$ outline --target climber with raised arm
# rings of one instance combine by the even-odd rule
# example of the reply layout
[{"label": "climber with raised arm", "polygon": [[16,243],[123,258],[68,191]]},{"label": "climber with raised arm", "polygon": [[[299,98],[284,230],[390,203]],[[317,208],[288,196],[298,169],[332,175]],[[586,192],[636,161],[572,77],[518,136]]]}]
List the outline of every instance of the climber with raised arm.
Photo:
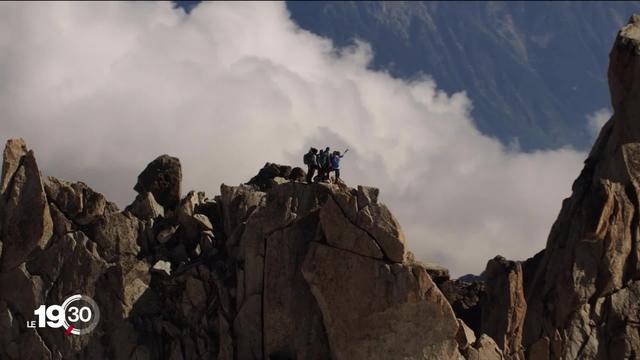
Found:
[{"label": "climber with raised arm", "polygon": [[335,151],[330,155],[329,160],[331,168],[335,173],[335,181],[337,184],[340,180],[340,170],[339,166],[341,158],[348,152],[347,148],[342,155],[339,151]]}]

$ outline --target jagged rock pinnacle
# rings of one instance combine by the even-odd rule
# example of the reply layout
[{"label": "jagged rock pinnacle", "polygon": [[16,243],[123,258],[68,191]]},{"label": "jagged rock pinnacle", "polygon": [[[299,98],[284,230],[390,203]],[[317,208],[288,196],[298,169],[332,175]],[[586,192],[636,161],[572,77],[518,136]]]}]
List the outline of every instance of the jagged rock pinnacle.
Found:
[{"label": "jagged rock pinnacle", "polygon": [[527,290],[527,308],[523,341],[531,356],[541,356],[552,359],[611,359],[634,358],[640,354],[640,342],[637,336],[637,320],[640,312],[640,260],[638,229],[640,182],[640,92],[640,54],[638,47],[640,36],[640,16],[634,15],[619,33],[610,54],[609,81],[614,114],[601,131],[582,172],[574,184],[572,196],[566,200],[549,236],[546,248]]}]

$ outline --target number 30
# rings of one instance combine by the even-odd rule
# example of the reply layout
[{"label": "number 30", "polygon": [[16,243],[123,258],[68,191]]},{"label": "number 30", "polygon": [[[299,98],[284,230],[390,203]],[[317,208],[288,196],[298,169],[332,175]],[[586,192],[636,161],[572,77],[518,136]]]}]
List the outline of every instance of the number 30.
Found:
[{"label": "number 30", "polygon": [[68,319],[71,322],[76,322],[79,320],[83,322],[88,322],[91,318],[91,309],[87,307],[83,307],[79,309],[76,307],[70,307],[69,310],[71,314]]}]

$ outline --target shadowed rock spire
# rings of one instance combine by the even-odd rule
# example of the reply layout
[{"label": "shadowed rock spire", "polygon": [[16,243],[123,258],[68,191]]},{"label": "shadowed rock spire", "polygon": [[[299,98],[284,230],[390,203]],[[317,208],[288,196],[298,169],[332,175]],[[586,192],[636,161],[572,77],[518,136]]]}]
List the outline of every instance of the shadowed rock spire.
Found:
[{"label": "shadowed rock spire", "polygon": [[48,243],[53,231],[52,220],[50,215],[43,184],[40,177],[39,169],[32,151],[27,151],[26,145],[22,139],[15,139],[7,142],[4,152],[1,180],[0,213],[2,226],[2,270],[7,270],[15,267],[30,257],[35,250],[42,250]]},{"label": "shadowed rock spire", "polygon": [[640,250],[638,234],[640,176],[640,16],[634,15],[620,31],[611,51],[608,74],[614,115],[604,126],[585,164],[583,171],[574,183],[572,196],[564,202],[559,216],[552,228],[543,257],[528,291],[524,344],[530,351],[531,356],[547,356],[552,359],[611,359],[634,358],[640,355],[640,342],[637,325],[640,318]]}]

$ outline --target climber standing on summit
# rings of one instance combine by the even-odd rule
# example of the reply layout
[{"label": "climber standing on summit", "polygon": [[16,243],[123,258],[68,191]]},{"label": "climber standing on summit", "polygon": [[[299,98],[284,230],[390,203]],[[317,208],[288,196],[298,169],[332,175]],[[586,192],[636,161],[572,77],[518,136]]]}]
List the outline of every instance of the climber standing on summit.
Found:
[{"label": "climber standing on summit", "polygon": [[311,183],[313,179],[314,172],[319,169],[317,156],[318,150],[315,148],[311,147],[308,153],[305,154],[303,158],[304,164],[308,166],[308,171],[306,177],[307,183]]},{"label": "climber standing on summit", "polygon": [[320,149],[320,152],[318,156],[318,161],[319,171],[318,177],[320,181],[324,180],[328,180],[330,168],[330,160],[329,162],[330,149],[328,146],[324,151]]},{"label": "climber standing on summit", "polygon": [[338,183],[340,180],[340,170],[339,166],[341,158],[348,152],[347,148],[343,154],[342,155],[339,151],[335,151],[329,156],[329,160],[331,168],[335,173],[335,183]]}]

